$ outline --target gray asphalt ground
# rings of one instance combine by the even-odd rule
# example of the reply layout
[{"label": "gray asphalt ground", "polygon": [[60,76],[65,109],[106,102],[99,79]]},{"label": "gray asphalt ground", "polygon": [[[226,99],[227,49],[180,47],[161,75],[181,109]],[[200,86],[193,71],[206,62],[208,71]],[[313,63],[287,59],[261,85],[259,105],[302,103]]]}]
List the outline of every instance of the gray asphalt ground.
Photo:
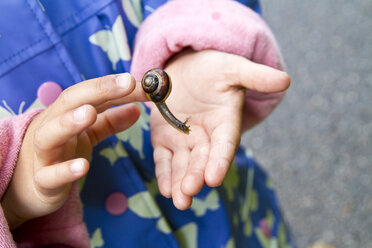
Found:
[{"label": "gray asphalt ground", "polygon": [[308,247],[319,240],[329,243],[336,247],[372,248],[372,18],[372,0],[325,0],[319,1],[261,0],[263,5],[263,15],[276,36],[282,50],[292,82],[285,99],[272,115],[261,125],[244,135],[242,143],[251,148],[256,158],[270,174],[273,180],[286,217],[299,247]]}]

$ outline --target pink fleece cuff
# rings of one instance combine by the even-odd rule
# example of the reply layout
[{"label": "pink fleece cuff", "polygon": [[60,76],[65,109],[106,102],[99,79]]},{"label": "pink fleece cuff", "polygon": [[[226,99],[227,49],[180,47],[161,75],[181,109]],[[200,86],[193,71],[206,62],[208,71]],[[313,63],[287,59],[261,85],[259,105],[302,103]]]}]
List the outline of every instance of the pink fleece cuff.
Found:
[{"label": "pink fleece cuff", "polygon": [[[140,79],[147,70],[157,67],[163,68],[170,57],[187,47],[191,47],[196,51],[210,49],[217,50],[242,56],[247,58],[254,62],[267,65],[279,69],[283,69],[283,60],[273,35],[268,27],[259,15],[249,8],[235,1],[217,0],[178,0],[169,2],[158,9],[145,20],[137,33],[131,71],[135,78]],[[277,94],[263,94],[255,92],[247,94],[245,103],[243,119],[243,129],[248,128],[259,122],[269,114],[283,97],[283,93]]]},{"label": "pink fleece cuff", "polygon": [[[24,224],[12,232],[10,231],[2,209],[0,206],[0,247],[25,247],[56,246],[89,247],[89,242],[88,233],[82,219],[82,212],[76,183],[72,189],[69,198],[61,209],[54,213],[47,216],[29,221]],[[41,109],[28,112],[22,115],[0,120],[0,198],[2,198],[11,180],[25,133],[30,123],[33,119],[41,110]]]},{"label": "pink fleece cuff", "polygon": [[82,218],[82,208],[79,196],[78,184],[74,183],[68,199],[62,207],[57,211],[49,215],[28,221],[18,228],[13,233],[14,239],[17,243],[17,247],[21,248],[34,247],[73,247],[86,248],[90,247],[89,236],[86,226]]},{"label": "pink fleece cuff", "polygon": [[[17,160],[19,151],[22,143],[23,137],[28,126],[34,116],[40,112],[40,110],[35,110],[27,113],[26,114],[0,120],[0,198],[2,198],[9,184],[12,177]],[[13,240],[12,235],[9,229],[8,224],[5,218],[2,207],[0,207],[0,241],[1,247],[15,247],[15,244]]]}]

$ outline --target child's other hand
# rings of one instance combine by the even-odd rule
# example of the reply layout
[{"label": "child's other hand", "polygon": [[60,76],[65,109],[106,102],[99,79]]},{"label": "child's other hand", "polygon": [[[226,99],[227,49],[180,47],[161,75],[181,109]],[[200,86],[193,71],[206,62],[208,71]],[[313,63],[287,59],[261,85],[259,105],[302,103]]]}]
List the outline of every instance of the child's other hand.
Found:
[{"label": "child's other hand", "polygon": [[186,50],[171,60],[165,69],[172,78],[173,86],[172,92],[166,102],[176,117],[182,121],[188,118],[191,131],[189,135],[182,134],[167,123],[155,107],[151,114],[151,127],[157,178],[160,192],[166,197],[172,197],[176,208],[185,209],[191,206],[193,196],[198,193],[205,184],[213,187],[221,184],[228,170],[240,141],[243,103],[246,89],[267,93],[285,91],[290,83],[289,76],[284,72],[262,65],[256,64],[242,57],[212,50],[198,52]]},{"label": "child's other hand", "polygon": [[27,220],[46,215],[55,211],[63,205],[69,194],[71,183],[84,176],[89,168],[88,160],[94,146],[102,140],[129,127],[139,118],[140,110],[135,104],[131,104],[110,108],[111,106],[147,100],[139,84],[137,88],[134,78],[128,74],[111,75],[82,82],[67,89],[58,97],[56,101],[37,116],[30,125],[25,135],[14,174],[12,180],[2,201],[2,205],[8,222],[12,230]]}]

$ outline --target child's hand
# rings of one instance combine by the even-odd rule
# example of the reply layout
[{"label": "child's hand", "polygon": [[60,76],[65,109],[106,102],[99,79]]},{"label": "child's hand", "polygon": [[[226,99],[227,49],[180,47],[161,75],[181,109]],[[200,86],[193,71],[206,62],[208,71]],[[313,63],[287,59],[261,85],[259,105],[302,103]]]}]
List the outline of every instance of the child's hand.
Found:
[{"label": "child's hand", "polygon": [[57,100],[37,116],[30,125],[25,135],[14,174],[12,180],[2,201],[2,205],[9,224],[12,229],[20,225],[26,220],[46,215],[55,211],[63,205],[69,194],[71,183],[84,176],[89,168],[88,160],[93,148],[97,143],[109,136],[126,129],[136,121],[140,113],[139,108],[133,104],[110,108],[111,106],[129,103],[135,101],[144,101],[146,98],[140,86],[136,87],[136,83],[133,77],[128,74],[120,75],[111,75],[82,82],[67,89],[59,96]]},{"label": "child's hand", "polygon": [[185,209],[191,205],[192,197],[199,192],[204,185],[217,186],[221,184],[228,170],[240,141],[243,103],[246,89],[267,93],[285,91],[288,87],[291,81],[286,73],[272,68],[254,63],[242,57],[217,51],[204,51],[198,52],[186,51],[173,58],[165,69],[172,79],[173,89],[167,101],[168,106],[178,119],[183,121],[190,117],[188,123],[191,129],[190,136],[177,131],[166,122],[155,107],[151,114],[151,127],[157,178],[160,192],[167,197],[172,197],[176,208]]}]

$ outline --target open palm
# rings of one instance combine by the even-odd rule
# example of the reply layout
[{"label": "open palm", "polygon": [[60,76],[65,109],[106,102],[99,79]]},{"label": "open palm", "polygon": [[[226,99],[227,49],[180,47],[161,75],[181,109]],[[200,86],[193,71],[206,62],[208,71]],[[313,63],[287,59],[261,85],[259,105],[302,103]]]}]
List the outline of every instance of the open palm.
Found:
[{"label": "open palm", "polygon": [[199,192],[204,185],[217,186],[221,184],[228,170],[240,141],[243,105],[246,88],[266,93],[283,91],[289,86],[289,79],[287,74],[265,66],[256,64],[242,57],[216,51],[208,51],[195,52],[188,49],[172,59],[165,69],[172,78],[173,86],[172,92],[166,102],[173,113],[182,121],[188,118],[191,131],[188,136],[171,127],[162,117],[155,107],[151,113],[151,125],[152,141],[154,148],[154,158],[156,166],[156,173],[160,192],[167,197],[172,197],[176,208],[185,209],[191,205],[192,197]]}]

